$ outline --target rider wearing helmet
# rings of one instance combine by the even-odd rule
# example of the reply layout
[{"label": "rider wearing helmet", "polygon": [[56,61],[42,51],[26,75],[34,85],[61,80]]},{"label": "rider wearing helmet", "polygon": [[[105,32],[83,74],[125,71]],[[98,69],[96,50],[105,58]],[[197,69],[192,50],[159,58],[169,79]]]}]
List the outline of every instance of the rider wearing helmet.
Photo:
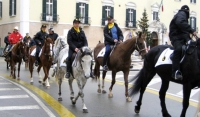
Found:
[{"label": "rider wearing helmet", "polygon": [[176,80],[182,80],[182,75],[180,69],[180,63],[182,50],[182,46],[186,44],[187,41],[190,40],[190,34],[196,35],[196,31],[193,29],[191,27],[188,23],[188,20],[190,16],[190,10],[188,6],[187,5],[183,5],[176,15],[175,15],[171,21],[170,26],[170,30],[169,34],[170,40],[174,48],[174,54],[172,60],[172,77]]}]

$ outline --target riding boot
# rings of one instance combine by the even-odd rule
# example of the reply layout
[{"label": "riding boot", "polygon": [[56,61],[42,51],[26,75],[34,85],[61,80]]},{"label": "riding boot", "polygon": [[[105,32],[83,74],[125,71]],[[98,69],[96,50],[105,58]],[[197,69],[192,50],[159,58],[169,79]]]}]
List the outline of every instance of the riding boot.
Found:
[{"label": "riding boot", "polygon": [[109,70],[107,65],[106,65],[108,57],[109,56],[104,55],[103,62],[103,71],[108,71]]},{"label": "riding boot", "polygon": [[179,64],[180,66],[179,62],[172,62],[172,78],[174,78],[176,80],[182,80],[183,79],[181,71],[179,69]]},{"label": "riding boot", "polygon": [[67,62],[66,67],[66,73],[65,78],[69,78],[70,77],[71,65],[71,61],[70,61],[66,59],[66,64]]},{"label": "riding boot", "polygon": [[36,52],[35,59],[35,66],[38,66],[38,58],[39,58],[37,53]]}]

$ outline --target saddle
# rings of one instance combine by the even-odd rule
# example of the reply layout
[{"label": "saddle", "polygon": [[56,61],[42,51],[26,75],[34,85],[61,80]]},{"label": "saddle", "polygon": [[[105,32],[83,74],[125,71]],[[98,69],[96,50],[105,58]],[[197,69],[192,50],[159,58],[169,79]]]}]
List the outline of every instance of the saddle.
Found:
[{"label": "saddle", "polygon": [[[97,58],[104,57],[106,49],[106,47],[104,47],[104,49],[103,47],[99,53],[98,52]],[[114,47],[114,45],[110,45],[111,51],[112,53],[112,51]],[[111,55],[111,53],[109,54]]]},{"label": "saddle", "polygon": [[[186,52],[187,48],[187,46],[185,45],[183,45],[182,48],[181,58],[183,58]],[[171,61],[172,60],[174,55],[174,54],[173,52],[170,56]],[[174,50],[173,46],[172,48],[169,48],[173,50]]]}]

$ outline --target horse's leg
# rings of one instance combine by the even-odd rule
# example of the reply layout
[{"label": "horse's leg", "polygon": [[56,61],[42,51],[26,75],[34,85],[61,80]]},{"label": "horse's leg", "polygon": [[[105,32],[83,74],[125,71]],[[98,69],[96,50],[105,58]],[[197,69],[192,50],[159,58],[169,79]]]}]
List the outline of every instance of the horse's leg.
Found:
[{"label": "horse's leg", "polygon": [[14,70],[13,62],[11,60],[10,65],[11,69],[10,74],[10,76],[14,78],[13,72]]},{"label": "horse's leg", "polygon": [[33,63],[34,63],[32,59],[30,59],[28,67],[29,67],[30,75],[31,75],[30,78],[31,78],[30,83],[33,84],[33,74],[32,76],[33,70]]},{"label": "horse's leg", "polygon": [[132,102],[132,100],[130,96],[129,98],[128,89],[128,80],[129,68],[123,71],[124,75],[124,79],[125,87],[125,95],[128,102]]},{"label": "horse's leg", "polygon": [[167,90],[169,86],[169,81],[167,80],[162,79],[162,83],[159,93],[159,99],[160,97],[162,111],[163,117],[170,117],[172,116],[168,113],[165,102],[165,97]]},{"label": "horse's leg", "polygon": [[105,94],[106,92],[104,88],[105,88],[104,85],[105,87],[104,83],[105,85],[105,78],[107,71],[103,71],[102,84],[102,93]]},{"label": "horse's leg", "polygon": [[184,84],[183,87],[183,108],[181,114],[181,116],[179,117],[185,117],[186,112],[189,105],[189,101],[191,90],[191,88],[189,84]]},{"label": "horse's leg", "polygon": [[12,64],[14,65],[14,79],[16,79],[16,63]]},{"label": "horse's leg", "polygon": [[108,97],[111,98],[113,97],[112,90],[113,87],[116,81],[115,79],[116,73],[115,71],[112,71],[112,80],[111,85],[109,89],[110,93],[109,91]]},{"label": "horse's leg", "polygon": [[39,83],[42,83],[42,78],[40,74],[40,71],[42,66],[40,64],[37,69],[38,74],[39,78]]},{"label": "horse's leg", "polygon": [[20,70],[21,62],[19,62],[18,65],[18,80],[20,80]]},{"label": "horse's leg", "polygon": [[59,87],[59,91],[58,95],[59,95],[58,101],[62,101],[61,92],[61,87],[62,81],[62,77],[58,76],[59,77],[58,81]]},{"label": "horse's leg", "polygon": [[71,94],[70,95],[70,99],[73,100],[74,98],[74,93],[72,85],[73,79],[71,76],[68,81]]},{"label": "horse's leg", "polygon": [[97,79],[98,83],[98,87],[97,92],[100,93],[101,93],[101,89],[100,86],[101,88],[100,79],[100,66],[98,62],[96,62],[94,72],[94,74]]},{"label": "horse's leg", "polygon": [[[83,90],[85,85],[87,81],[85,78],[82,82],[82,87],[79,87],[80,91],[79,90],[79,94],[82,99],[82,105],[83,107],[82,106],[83,112],[84,113],[88,113],[88,110],[84,102],[84,95]],[[80,85],[80,84],[79,83],[79,85]]]},{"label": "horse's leg", "polygon": [[[148,84],[155,75],[156,73],[153,69],[155,68],[149,69],[151,70],[144,68],[143,68],[141,73],[139,74],[138,79],[140,79],[142,83],[139,85],[141,85],[140,88],[140,93],[138,101],[136,103],[137,105],[135,107],[135,113],[139,113],[140,111],[140,109],[142,102],[143,95],[146,88]],[[144,81],[144,78],[146,82],[142,82],[143,79]],[[144,71],[150,71],[148,73]]]},{"label": "horse's leg", "polygon": [[48,76],[49,78],[48,74],[49,76],[49,73],[50,67],[46,68],[47,69],[46,73],[47,71],[46,77],[45,81],[46,79],[46,87],[49,88],[50,86],[48,79],[49,80]]},{"label": "horse's leg", "polygon": [[45,82],[48,77],[48,74],[47,67],[43,66],[43,70],[45,75],[44,76],[43,81],[42,81],[44,86],[47,85]]}]

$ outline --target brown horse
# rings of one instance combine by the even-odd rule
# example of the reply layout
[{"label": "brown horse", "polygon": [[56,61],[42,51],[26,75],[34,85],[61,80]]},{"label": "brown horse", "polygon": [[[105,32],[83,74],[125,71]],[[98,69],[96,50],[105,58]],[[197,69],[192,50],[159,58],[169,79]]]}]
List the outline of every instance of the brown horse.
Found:
[{"label": "brown horse", "polygon": [[[53,58],[53,40],[51,38],[47,38],[44,43],[44,44],[40,53],[39,62],[40,60],[39,65],[37,69],[38,74],[40,79],[39,78],[39,83],[43,83],[42,84],[47,86],[48,87],[50,86],[48,80],[49,71],[52,64]],[[31,84],[33,81],[32,74],[33,68],[33,64],[35,60],[35,57],[34,56],[30,56],[29,59],[29,70],[31,74]],[[39,73],[41,69],[42,66],[43,68],[43,70],[45,75],[43,79],[43,81]],[[33,50],[32,48],[29,50]],[[35,48],[34,46],[33,48]],[[45,82],[46,80],[46,84]]]},{"label": "brown horse", "polygon": [[[112,72],[112,80],[111,85],[109,89],[110,93],[109,92],[109,97],[111,98],[113,97],[112,90],[113,86],[115,83],[115,78],[116,74],[118,71],[122,71],[124,73],[125,89],[125,95],[127,99],[127,101],[131,101],[131,98],[129,97],[128,90],[128,78],[131,61],[131,54],[132,54],[134,50],[138,50],[140,54],[140,55],[144,56],[145,55],[147,51],[146,52],[145,34],[140,33],[139,36],[129,39],[122,43],[118,44],[114,47],[114,49],[107,62],[108,67]],[[101,57],[102,58],[96,56],[100,53],[99,52],[106,46],[102,43],[99,44],[98,43],[94,50],[94,55],[95,63],[94,74],[97,80],[98,77],[98,93],[101,93],[101,91],[100,87],[101,87],[99,78],[100,76],[100,64],[102,67],[103,62],[103,58]],[[107,92],[104,89],[104,80],[106,75],[106,71],[103,71],[102,91],[102,93],[105,93]]]},{"label": "brown horse", "polygon": [[22,42],[18,42],[18,43],[14,45],[13,49],[11,51],[11,58],[10,60],[11,72],[10,76],[14,78],[15,80],[16,76],[15,71],[16,71],[16,67],[15,66],[17,62],[18,64],[18,79],[20,79],[20,68],[22,60],[23,58],[25,62],[26,61],[28,60],[26,57],[25,51],[24,47],[25,49],[25,44]]},{"label": "brown horse", "polygon": [[[27,40],[29,41],[25,43],[25,52],[27,56],[27,58],[29,58],[29,46],[30,40]],[[28,69],[28,60],[25,62],[25,68]]]}]

